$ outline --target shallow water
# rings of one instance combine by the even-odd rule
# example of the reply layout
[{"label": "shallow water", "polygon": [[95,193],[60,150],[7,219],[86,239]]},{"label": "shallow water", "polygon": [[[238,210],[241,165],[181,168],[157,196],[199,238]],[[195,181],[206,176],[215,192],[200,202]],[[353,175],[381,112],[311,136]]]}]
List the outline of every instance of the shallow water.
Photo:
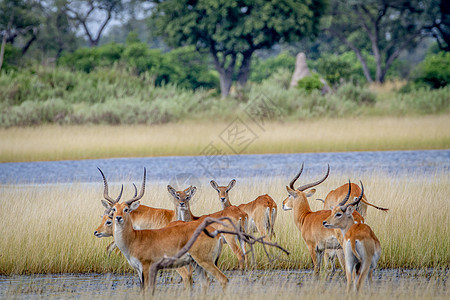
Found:
[{"label": "shallow water", "polygon": [[[310,270],[276,270],[272,271],[246,271],[242,274],[238,271],[225,272],[230,282],[224,294],[217,282],[213,282],[206,296],[201,295],[199,284],[195,283],[192,293],[184,291],[182,284],[178,282],[178,277],[172,271],[161,273],[157,281],[156,298],[172,298],[177,297],[242,299],[255,298],[264,299],[301,298],[344,298],[345,282],[344,274],[339,271],[334,274],[328,273],[322,274],[319,278],[315,278]],[[0,298],[32,299],[51,298],[82,298],[111,299],[134,298],[140,295],[137,276],[133,274],[67,274],[63,275],[0,276]],[[372,287],[363,287],[362,293],[366,298],[381,299],[388,298],[407,299],[437,298],[449,299],[448,286],[448,270],[412,270],[391,269],[387,270],[375,270]]]},{"label": "shallow water", "polygon": [[188,177],[204,178],[217,180],[244,179],[252,178],[256,176],[263,177],[279,176],[288,178],[297,172],[302,162],[305,162],[305,173],[314,176],[321,176],[326,170],[326,165],[330,164],[332,174],[360,174],[368,172],[382,172],[395,175],[408,175],[414,173],[433,175],[437,172],[448,172],[450,168],[450,150],[429,150],[425,151],[387,151],[365,152],[321,153],[251,155],[164,157],[125,158],[90,160],[45,162],[0,163],[0,184],[33,184],[85,182],[100,182],[101,178],[97,169],[98,166],[104,171],[110,182],[140,181],[142,177],[142,169],[146,166],[148,173],[147,180],[167,182],[175,179],[184,180]]}]

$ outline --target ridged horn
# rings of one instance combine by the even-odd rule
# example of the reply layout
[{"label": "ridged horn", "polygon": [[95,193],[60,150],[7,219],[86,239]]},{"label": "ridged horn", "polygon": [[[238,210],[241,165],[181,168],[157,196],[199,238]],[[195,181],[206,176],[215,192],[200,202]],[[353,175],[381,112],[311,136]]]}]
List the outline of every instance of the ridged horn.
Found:
[{"label": "ridged horn", "polygon": [[363,181],[360,181],[361,187],[361,193],[359,197],[353,202],[346,205],[343,209],[345,211],[348,207],[349,206],[353,206],[358,204],[361,200],[363,196],[364,192],[364,188],[362,182]]},{"label": "ridged horn", "polygon": [[291,181],[289,185],[289,186],[291,189],[295,189],[294,186],[294,185],[296,181],[300,176],[303,170],[304,166],[304,162],[303,161],[301,168],[299,172]]},{"label": "ridged horn", "polygon": [[330,171],[330,167],[328,163],[328,167],[327,172],[323,178],[315,182],[301,186],[302,187],[297,188],[298,191],[303,191],[307,189],[315,186],[321,183],[326,180],[328,176]]},{"label": "ridged horn", "polygon": [[115,199],[109,196],[108,188],[108,184],[106,178],[104,174],[100,168],[98,168],[102,176],[104,184],[104,193],[103,195],[105,199],[113,205],[119,201],[122,195],[123,191],[123,186],[122,184],[121,190],[117,198]]},{"label": "ridged horn", "polygon": [[145,191],[146,173],[146,169],[144,166],[144,174],[142,186],[141,190],[139,195],[136,196],[136,195],[131,199],[125,202],[127,205],[131,205],[134,202],[140,200],[143,196]]},{"label": "ridged horn", "polygon": [[346,205],[345,204],[348,200],[350,196],[351,190],[351,183],[349,179],[349,187],[348,192],[345,198],[344,199],[344,200],[339,203],[339,207],[340,206]]}]

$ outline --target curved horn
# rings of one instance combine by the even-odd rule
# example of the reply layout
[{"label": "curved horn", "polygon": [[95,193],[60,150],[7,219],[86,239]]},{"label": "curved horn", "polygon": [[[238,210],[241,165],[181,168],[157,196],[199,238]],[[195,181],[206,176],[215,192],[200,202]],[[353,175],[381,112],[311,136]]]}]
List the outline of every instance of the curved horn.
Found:
[{"label": "curved horn", "polygon": [[102,176],[104,184],[104,193],[103,195],[105,199],[113,205],[119,201],[122,195],[123,189],[123,184],[121,190],[121,191],[117,199],[114,199],[109,196],[108,189],[108,184],[106,178],[104,174],[100,168],[98,168]]},{"label": "curved horn", "polygon": [[121,190],[118,196],[115,201],[116,203],[119,202],[119,201],[121,198],[123,191],[123,183],[121,186]]},{"label": "curved horn", "polygon": [[349,187],[348,192],[346,196],[343,201],[342,201],[337,205],[341,206],[345,205],[345,204],[348,200],[350,196],[351,190],[351,183],[349,179]]},{"label": "curved horn", "polygon": [[143,197],[145,190],[146,173],[146,169],[144,166],[144,174],[142,186],[140,194],[125,202],[127,205],[131,205],[134,202],[139,200]]},{"label": "curved horn", "polygon": [[133,197],[136,197],[138,192],[137,189],[136,185],[133,183],[132,183],[134,187],[135,192]]},{"label": "curved horn", "polygon": [[346,210],[348,206],[353,206],[358,204],[361,200],[363,196],[364,192],[364,188],[362,182],[363,181],[360,181],[361,187],[361,192],[358,198],[353,202],[346,205],[343,210],[345,211]]},{"label": "curved horn", "polygon": [[323,178],[315,182],[308,184],[302,186],[297,189],[299,191],[303,191],[307,189],[315,186],[321,183],[326,180],[329,174],[330,168],[329,163],[328,166],[327,172]]},{"label": "curved horn", "polygon": [[296,181],[300,176],[303,170],[304,166],[304,162],[303,161],[301,168],[299,172],[293,179],[290,183],[289,186],[291,189],[295,190],[294,185],[294,184]]}]

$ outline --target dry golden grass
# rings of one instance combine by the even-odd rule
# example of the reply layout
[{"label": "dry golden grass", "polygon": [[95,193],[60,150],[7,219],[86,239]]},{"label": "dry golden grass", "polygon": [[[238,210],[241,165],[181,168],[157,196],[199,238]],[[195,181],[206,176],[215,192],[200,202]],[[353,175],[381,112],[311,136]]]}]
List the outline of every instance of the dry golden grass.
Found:
[{"label": "dry golden grass", "polygon": [[[103,272],[124,272],[131,271],[127,263],[120,254],[114,253],[109,257],[104,249],[112,238],[96,239],[93,233],[99,223],[103,208],[99,201],[102,197],[103,187],[100,181],[95,184],[84,184],[32,185],[26,186],[0,185],[0,218],[2,222],[2,241],[0,245],[0,274],[68,273]],[[416,174],[406,177],[396,177],[380,174],[349,174],[352,181],[363,180],[369,201],[391,209],[387,214],[370,208],[366,220],[380,240],[383,249],[378,268],[449,268],[450,254],[449,210],[450,174],[443,174],[427,177]],[[238,183],[230,193],[231,199],[234,204],[251,201],[258,195],[266,193],[272,196],[279,206],[278,215],[275,228],[277,235],[276,241],[292,253],[289,257],[284,256],[270,265],[260,250],[257,256],[258,268],[277,269],[303,269],[312,267],[309,255],[298,230],[294,225],[292,212],[281,210],[281,202],[286,197],[285,186],[288,180],[262,178]],[[196,194],[192,208],[194,214],[199,215],[219,210],[220,206],[217,194],[209,185],[207,179]],[[166,186],[149,182],[142,203],[156,207],[173,208]],[[344,183],[348,178],[331,177],[319,186],[315,198],[324,198],[327,191]],[[237,267],[237,261],[226,246],[219,266],[223,269],[232,269]],[[309,201],[314,211],[321,208],[321,202],[313,199]],[[132,190],[131,184],[127,183],[124,198],[131,196]],[[118,192],[119,186],[112,184],[110,194],[115,196]],[[306,175],[300,182],[313,181]]]},{"label": "dry golden grass", "polygon": [[[230,124],[225,122],[209,123],[201,123],[197,122],[147,126],[46,126],[31,128],[18,128],[0,129],[0,162],[7,162],[101,158],[181,155],[198,155],[210,142],[223,143],[218,137]],[[435,116],[421,116],[397,118],[393,117],[377,117],[353,119],[327,119],[300,121],[284,123],[266,123],[263,130],[249,121],[248,124],[258,137],[243,153],[287,153],[391,150],[432,149],[444,149],[450,147],[450,115],[437,115]]]}]

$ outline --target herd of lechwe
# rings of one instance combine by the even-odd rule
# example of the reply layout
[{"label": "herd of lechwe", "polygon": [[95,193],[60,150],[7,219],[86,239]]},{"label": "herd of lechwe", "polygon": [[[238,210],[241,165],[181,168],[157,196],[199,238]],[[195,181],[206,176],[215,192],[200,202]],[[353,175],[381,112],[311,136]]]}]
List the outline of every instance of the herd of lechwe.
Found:
[{"label": "herd of lechwe", "polygon": [[[94,233],[96,237],[113,237],[114,241],[106,248],[110,252],[117,247],[125,257],[130,265],[138,272],[141,288],[144,292],[150,286],[154,292],[154,284],[149,275],[151,266],[165,258],[175,256],[187,243],[196,230],[206,218],[219,218],[227,217],[233,224],[233,228],[249,234],[255,232],[259,233],[262,241],[268,241],[275,236],[274,227],[277,215],[277,204],[269,195],[265,194],[248,203],[235,206],[231,204],[230,191],[237,183],[233,178],[227,186],[219,186],[214,180],[210,181],[211,186],[217,191],[223,210],[203,216],[193,216],[190,207],[190,202],[198,189],[192,185],[178,192],[171,185],[166,186],[174,204],[174,210],[163,209],[140,205],[139,201],[145,194],[146,171],[144,167],[144,176],[140,193],[134,184],[134,196],[130,199],[120,203],[124,185],[116,199],[109,196],[107,178],[99,168],[104,184],[104,198],[101,202],[106,209],[102,218],[102,222]],[[317,181],[295,188],[294,185],[303,171],[303,163],[301,170],[286,187],[288,195],[282,203],[283,210],[293,210],[294,223],[299,230],[312,258],[315,275],[319,272],[323,260],[338,258],[347,276],[347,293],[353,287],[358,292],[367,277],[371,283],[373,270],[376,266],[381,253],[380,243],[372,230],[364,221],[368,205],[384,211],[388,209],[378,207],[368,202],[361,181],[359,186],[350,182],[330,191],[324,200],[323,210],[312,211],[307,199],[317,191],[312,188],[325,181],[329,174],[329,167],[324,177]],[[187,252],[170,264],[180,275],[186,288],[192,287],[192,274],[194,269],[201,279],[204,293],[209,285],[208,272],[225,288],[228,282],[227,278],[217,266],[223,243],[227,244],[239,260],[239,268],[243,270],[248,267],[246,245],[242,238],[230,232],[229,226],[221,221],[207,226],[200,234]],[[215,231],[221,233],[214,236],[207,233]]]}]

